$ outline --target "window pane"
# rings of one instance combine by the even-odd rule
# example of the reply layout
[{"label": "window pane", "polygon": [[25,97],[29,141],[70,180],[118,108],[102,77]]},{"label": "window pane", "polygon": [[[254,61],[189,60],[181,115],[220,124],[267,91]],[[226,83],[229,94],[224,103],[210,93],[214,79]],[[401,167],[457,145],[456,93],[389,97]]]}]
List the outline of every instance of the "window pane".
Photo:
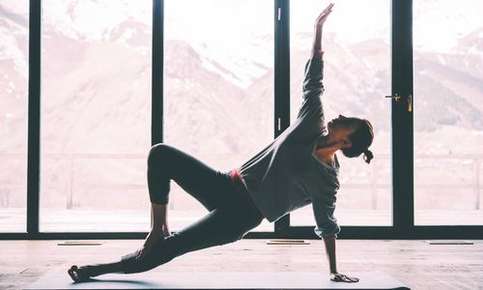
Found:
[{"label": "window pane", "polygon": [[146,180],[146,160],[150,145],[152,1],[87,1],[43,0],[42,42],[42,74],[41,199],[41,231],[144,231],[150,228],[149,198]]},{"label": "window pane", "polygon": [[27,124],[28,68],[28,1],[1,0],[0,5],[0,88],[0,144],[0,232],[26,232],[26,200],[27,138]]},{"label": "window pane", "polygon": [[[273,1],[255,1],[213,0],[209,1],[187,0],[165,1],[165,77],[166,81],[165,102],[165,142],[182,150],[217,170],[226,171],[241,165],[273,140],[274,99],[273,94],[273,13],[274,5]],[[196,199],[181,189],[175,182],[171,182],[170,201],[170,223],[176,231],[209,213]],[[274,226],[265,219],[257,230],[272,231]]]},{"label": "window pane", "polygon": [[[321,98],[325,116],[325,123],[340,115],[369,119],[374,128],[375,137],[370,149],[374,154],[374,158],[369,165],[361,158],[347,158],[340,151],[336,153],[340,163],[340,188],[337,194],[337,205],[335,213],[340,225],[392,225],[392,195],[391,160],[390,103],[384,96],[390,94],[390,1],[386,0],[355,1],[343,0],[336,3],[333,11],[325,25],[323,38],[324,62],[324,81],[325,91]],[[291,37],[291,121],[295,121],[302,102],[302,84],[304,73],[304,66],[309,57],[313,40],[313,27],[316,18],[324,8],[324,4],[317,0],[291,1]],[[290,220],[292,226],[315,225],[313,210],[310,204],[293,212]]]},{"label": "window pane", "polygon": [[415,182],[415,223],[419,225],[483,225],[483,208],[481,181],[483,177],[483,68],[483,24],[481,20],[483,3],[477,0],[460,1],[456,4],[445,1],[422,1],[414,1],[414,78]]}]

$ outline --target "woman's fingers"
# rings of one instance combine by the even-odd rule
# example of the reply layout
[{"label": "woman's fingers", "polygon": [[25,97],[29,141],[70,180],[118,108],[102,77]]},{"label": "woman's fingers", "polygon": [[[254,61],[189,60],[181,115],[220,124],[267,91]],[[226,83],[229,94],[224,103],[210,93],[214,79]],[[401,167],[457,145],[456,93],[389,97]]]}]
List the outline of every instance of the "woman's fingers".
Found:
[{"label": "woman's fingers", "polygon": [[331,11],[331,10],[334,5],[334,3],[329,4],[324,10],[323,10],[321,14],[325,14]]},{"label": "woman's fingers", "polygon": [[359,280],[358,278],[354,277],[350,277],[344,274],[342,274],[338,273],[334,275],[333,279],[331,279],[332,281],[339,282],[346,282],[351,283],[358,282]]},{"label": "woman's fingers", "polygon": [[330,5],[321,12],[317,18],[317,22],[319,23],[325,21],[325,20],[330,13],[332,12],[332,8],[334,4],[332,2]]},{"label": "woman's fingers", "polygon": [[323,11],[322,13],[327,11],[331,9],[334,5],[334,3],[330,3]]},{"label": "woman's fingers", "polygon": [[359,280],[359,279],[354,277],[350,277],[344,274],[341,274],[342,278],[344,282],[358,282]]},{"label": "woman's fingers", "polygon": [[354,282],[358,282],[359,280],[359,278],[354,277],[350,277],[351,281]]}]

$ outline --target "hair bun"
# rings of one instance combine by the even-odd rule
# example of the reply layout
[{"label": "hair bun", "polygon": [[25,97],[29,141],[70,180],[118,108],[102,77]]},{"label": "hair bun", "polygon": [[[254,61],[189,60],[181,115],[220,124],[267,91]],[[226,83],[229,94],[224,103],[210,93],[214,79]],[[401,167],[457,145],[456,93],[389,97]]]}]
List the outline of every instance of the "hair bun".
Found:
[{"label": "hair bun", "polygon": [[374,157],[372,152],[368,149],[367,149],[363,152],[364,154],[363,158],[364,160],[364,161],[368,163],[368,165],[373,158]]}]

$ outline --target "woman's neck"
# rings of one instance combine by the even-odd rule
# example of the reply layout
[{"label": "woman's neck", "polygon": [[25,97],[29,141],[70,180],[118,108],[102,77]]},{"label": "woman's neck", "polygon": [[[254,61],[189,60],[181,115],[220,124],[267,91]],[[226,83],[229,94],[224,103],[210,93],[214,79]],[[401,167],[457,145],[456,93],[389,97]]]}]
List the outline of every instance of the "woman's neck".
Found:
[{"label": "woman's neck", "polygon": [[334,164],[334,156],[336,151],[338,151],[330,147],[318,147],[317,149],[316,147],[315,154],[317,155],[318,159],[328,164]]},{"label": "woman's neck", "polygon": [[326,163],[331,165],[335,163],[334,158],[335,152],[339,149],[333,146],[331,146],[335,144],[332,140],[330,135],[325,135],[320,143],[316,145],[315,152],[316,156],[317,155],[318,159]]}]

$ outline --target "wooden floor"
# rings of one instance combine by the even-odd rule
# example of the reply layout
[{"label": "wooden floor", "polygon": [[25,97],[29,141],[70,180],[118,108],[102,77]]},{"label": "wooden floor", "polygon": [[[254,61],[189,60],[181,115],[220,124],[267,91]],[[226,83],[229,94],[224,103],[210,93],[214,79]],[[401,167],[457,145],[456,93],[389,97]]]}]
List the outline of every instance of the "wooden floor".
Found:
[{"label": "wooden floor", "polygon": [[[338,270],[344,272],[373,270],[386,272],[414,289],[483,289],[483,241],[473,239],[474,245],[431,245],[425,240],[402,241],[394,240],[337,240]],[[205,271],[319,271],[324,279],[328,269],[322,240],[307,240],[310,245],[266,245],[267,240],[244,240],[238,242],[196,251],[181,256],[150,271],[179,271],[199,269]],[[0,289],[20,289],[55,267],[62,266],[66,268],[72,264],[97,263],[117,260],[122,255],[129,253],[141,245],[142,240],[92,240],[90,241],[103,243],[97,246],[58,246],[59,241],[0,241]]]}]

